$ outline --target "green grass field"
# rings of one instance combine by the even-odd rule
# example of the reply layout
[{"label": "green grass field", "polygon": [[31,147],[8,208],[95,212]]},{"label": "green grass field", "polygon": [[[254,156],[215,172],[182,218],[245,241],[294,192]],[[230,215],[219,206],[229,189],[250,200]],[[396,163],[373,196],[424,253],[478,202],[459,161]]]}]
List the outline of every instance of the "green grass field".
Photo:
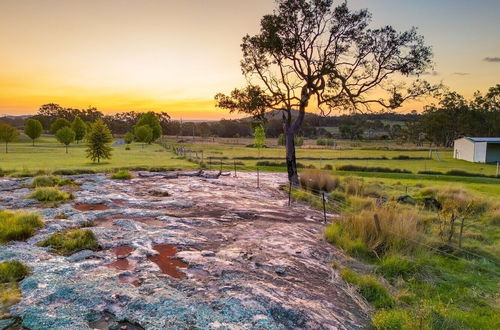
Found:
[{"label": "green grass field", "polygon": [[56,170],[71,169],[85,169],[97,171],[109,171],[116,168],[144,166],[147,167],[165,167],[174,169],[181,168],[196,168],[197,165],[181,159],[157,144],[145,145],[134,143],[130,146],[130,150],[126,150],[126,145],[113,146],[112,157],[110,160],[105,160],[98,164],[92,162],[86,157],[84,144],[73,144],[69,146],[67,155],[65,152],[65,148],[52,137],[44,136],[37,141],[34,148],[29,141],[21,141],[9,144],[9,153],[5,153],[4,148],[0,154],[0,169],[7,171],[23,172],[40,171],[38,170],[49,172]]}]

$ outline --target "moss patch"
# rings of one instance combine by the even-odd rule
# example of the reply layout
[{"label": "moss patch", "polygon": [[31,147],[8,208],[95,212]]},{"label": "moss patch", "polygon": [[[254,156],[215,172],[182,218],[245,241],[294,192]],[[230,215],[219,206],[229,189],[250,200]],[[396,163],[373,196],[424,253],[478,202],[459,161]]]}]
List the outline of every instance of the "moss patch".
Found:
[{"label": "moss patch", "polygon": [[56,233],[52,235],[48,238],[40,243],[38,244],[43,247],[51,247],[53,251],[58,254],[67,256],[82,250],[93,250],[95,251],[99,249],[99,245],[96,238],[94,234],[91,230],[85,229],[71,229]]},{"label": "moss patch", "polygon": [[10,241],[17,240],[22,240],[26,239],[30,237],[34,234],[36,230],[44,226],[43,222],[37,214],[20,212],[13,212],[3,210],[5,211],[0,211],[0,244],[4,244]]}]

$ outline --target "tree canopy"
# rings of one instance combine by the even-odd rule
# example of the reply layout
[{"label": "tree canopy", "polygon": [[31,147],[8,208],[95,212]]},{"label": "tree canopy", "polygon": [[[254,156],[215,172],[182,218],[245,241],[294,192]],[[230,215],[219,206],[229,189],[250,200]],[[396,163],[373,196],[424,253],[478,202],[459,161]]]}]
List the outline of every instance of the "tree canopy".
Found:
[{"label": "tree canopy", "polygon": [[53,134],[57,134],[55,133],[60,129],[64,127],[71,127],[71,124],[67,119],[63,118],[58,118],[55,122],[51,124],[50,128],[50,132]]},{"label": "tree canopy", "polygon": [[87,131],[87,127],[84,121],[78,116],[76,116],[73,121],[71,125],[72,130],[75,132],[75,139],[77,142],[82,140],[84,138]]},{"label": "tree canopy", "polygon": [[112,136],[110,131],[106,124],[102,120],[98,119],[93,123],[91,124],[89,132],[86,136],[87,148],[86,152],[88,158],[90,158],[93,162],[97,161],[99,163],[101,159],[110,159],[112,155],[111,153],[112,147],[111,149],[110,145],[112,141]]},{"label": "tree canopy", "polygon": [[16,139],[19,135],[19,133],[16,128],[9,125],[8,124],[0,123],[0,140],[1,142],[5,142],[5,152],[8,153],[8,143],[15,141]]},{"label": "tree canopy", "polygon": [[146,143],[151,143],[153,139],[153,131],[149,125],[144,125],[140,126],[137,126],[134,131],[134,133],[136,141]]},{"label": "tree canopy", "polygon": [[24,128],[24,133],[31,139],[34,147],[35,138],[36,139],[40,137],[43,130],[43,128],[41,122],[35,119],[29,118],[31,119],[26,120]]},{"label": "tree canopy", "polygon": [[75,137],[76,135],[74,131],[69,127],[63,127],[57,131],[55,135],[57,140],[64,145],[66,149],[66,153],[68,153],[68,145],[75,141]]},{"label": "tree canopy", "polygon": [[[218,93],[215,97],[218,106],[229,110],[243,112],[262,117],[266,111],[273,109],[282,111],[285,137],[287,142],[287,164],[290,180],[298,185],[298,178],[293,137],[303,122],[306,109],[314,107],[327,114],[334,110],[368,111],[375,106],[390,109],[398,108],[404,101],[416,98],[436,88],[425,81],[416,79],[408,85],[390,82],[389,78],[418,76],[431,67],[432,51],[414,28],[400,33],[390,26],[370,28],[371,15],[367,10],[351,11],[345,2],[333,8],[333,0],[278,0],[276,11],[262,18],[259,33],[253,36],[246,35],[241,46],[243,54],[241,65],[242,71],[249,83],[246,87],[234,90],[228,95]],[[298,116],[292,119],[292,109],[300,110]]]},{"label": "tree canopy", "polygon": [[134,129],[144,125],[146,125],[150,127],[152,131],[152,137],[151,141],[147,142],[150,143],[158,139],[162,134],[162,128],[160,124],[160,121],[157,115],[153,112],[148,112],[142,114],[137,121]]}]

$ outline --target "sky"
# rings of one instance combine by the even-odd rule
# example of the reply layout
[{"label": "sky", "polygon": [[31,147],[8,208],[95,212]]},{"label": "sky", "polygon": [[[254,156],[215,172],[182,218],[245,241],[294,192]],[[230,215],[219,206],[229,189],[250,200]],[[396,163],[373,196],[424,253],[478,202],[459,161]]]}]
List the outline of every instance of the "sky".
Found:
[{"label": "sky", "polygon": [[[64,107],[83,108],[94,106],[106,113],[126,111],[166,111],[175,119],[205,119],[236,118],[223,110],[215,108],[213,97],[218,92],[227,92],[245,84],[239,64],[241,57],[240,43],[244,34],[257,34],[261,17],[274,9],[273,0],[71,0],[0,0],[0,115],[34,114],[40,105],[47,103],[57,103]],[[476,89],[483,91],[500,82],[500,0],[347,0],[351,8],[368,8],[373,14],[373,26],[392,25],[401,30],[416,26],[434,52],[435,69],[425,78],[433,82],[440,82],[470,98]],[[407,105],[402,111],[419,110],[428,99],[420,103]]]}]

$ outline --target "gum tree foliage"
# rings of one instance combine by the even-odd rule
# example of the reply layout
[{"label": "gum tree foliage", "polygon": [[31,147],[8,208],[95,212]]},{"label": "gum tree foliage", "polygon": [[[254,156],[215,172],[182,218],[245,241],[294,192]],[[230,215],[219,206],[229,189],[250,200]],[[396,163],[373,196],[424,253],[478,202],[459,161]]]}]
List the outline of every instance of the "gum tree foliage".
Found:
[{"label": "gum tree foliage", "polygon": [[143,114],[142,114],[137,121],[134,130],[139,127],[145,125],[149,126],[151,128],[152,132],[152,139],[147,143],[150,143],[158,139],[162,134],[162,128],[160,124],[160,121],[157,115],[153,112],[148,112]]},{"label": "gum tree foliage", "polygon": [[58,118],[55,122],[51,124],[50,128],[50,132],[55,135],[58,130],[64,127],[71,127],[71,124],[67,119],[63,118]]},{"label": "gum tree foliage", "polygon": [[417,79],[407,85],[402,83],[392,84],[388,78],[404,76],[408,80],[426,71],[431,65],[432,52],[414,28],[400,33],[390,26],[370,28],[371,15],[367,10],[351,11],[344,2],[335,7],[332,0],[276,0],[277,6],[273,13],[263,17],[260,24],[260,32],[254,36],[246,35],[241,45],[243,56],[241,63],[242,71],[249,83],[245,88],[233,90],[229,95],[219,93],[215,97],[218,107],[262,117],[267,110],[281,110],[284,135],[286,139],[286,158],[289,180],[294,184],[298,184],[294,137],[301,126],[307,109],[317,109],[325,115],[335,110],[369,111],[374,107],[389,109],[398,108],[404,101],[416,98],[434,89],[428,82]]},{"label": "gum tree foliage", "polygon": [[88,147],[86,151],[87,155],[93,162],[97,161],[98,164],[101,159],[111,159],[111,152],[112,148],[110,146],[112,139],[112,135],[109,129],[105,123],[100,119],[99,119],[90,125],[89,133],[86,136],[86,141]]},{"label": "gum tree foliage", "polygon": [[64,145],[66,149],[66,153],[68,153],[68,145],[74,142],[75,141],[75,137],[76,135],[72,128],[68,127],[63,127],[57,131],[55,135],[57,140]]},{"label": "gum tree foliage", "polygon": [[75,139],[77,143],[83,139],[84,138],[87,131],[87,126],[83,120],[78,116],[76,116],[73,121],[71,125],[72,130],[75,132]]},{"label": "gum tree foliage", "polygon": [[141,142],[143,142],[143,147],[144,149],[144,144],[148,143],[148,144],[152,142],[153,138],[153,131],[149,125],[143,125],[135,128],[134,133],[136,141]]},{"label": "gum tree foliage", "polygon": [[256,126],[255,126],[253,134],[254,140],[253,146],[257,148],[259,148],[259,154],[260,152],[260,148],[263,148],[265,145],[266,136],[264,128],[262,125],[258,125]]},{"label": "gum tree foliage", "polygon": [[36,139],[40,137],[43,130],[42,123],[38,120],[30,118],[25,122],[24,131],[25,134],[32,139],[32,143],[33,147]]},{"label": "gum tree foliage", "polygon": [[130,131],[126,133],[124,137],[124,142],[127,144],[131,144],[134,140],[134,134]]},{"label": "gum tree foliage", "polygon": [[11,142],[15,141],[19,134],[16,128],[9,125],[8,124],[0,123],[0,142],[5,142],[5,152],[8,153],[8,143]]}]

